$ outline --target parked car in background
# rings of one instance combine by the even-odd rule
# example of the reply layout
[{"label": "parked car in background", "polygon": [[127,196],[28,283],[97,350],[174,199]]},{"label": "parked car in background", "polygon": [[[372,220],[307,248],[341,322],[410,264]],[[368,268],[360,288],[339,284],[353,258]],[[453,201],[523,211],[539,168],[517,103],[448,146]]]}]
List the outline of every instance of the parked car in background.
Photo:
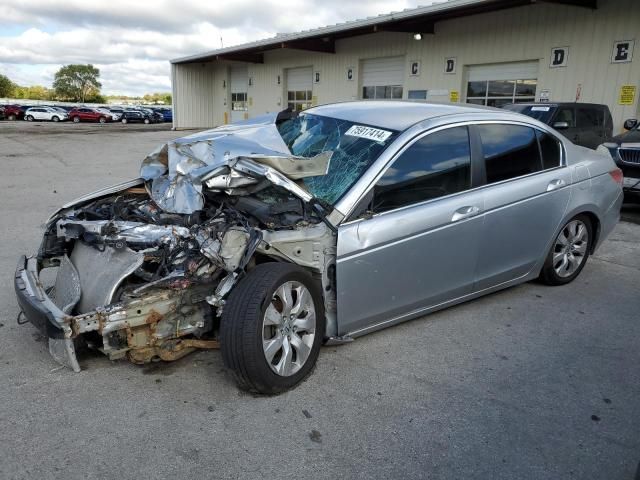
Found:
[{"label": "parked car in background", "polygon": [[153,122],[150,116],[142,111],[138,110],[130,109],[126,109],[128,110],[124,110],[120,121],[124,124],[131,123],[143,123],[148,124]]},{"label": "parked car in background", "polygon": [[162,113],[158,112],[151,108],[141,107],[138,109],[149,118],[151,124],[152,123],[163,123],[164,121],[164,117]]},{"label": "parked car in background", "polygon": [[[485,110],[459,105],[364,101],[314,107],[295,115],[285,112],[184,137],[159,147],[142,162],[139,178],[85,196],[62,207],[48,219],[37,256],[20,257],[14,277],[18,302],[24,315],[48,337],[49,350],[55,360],[79,372],[75,347],[83,337],[112,360],[125,357],[135,363],[177,359],[199,348],[221,348],[223,361],[244,390],[272,394],[294,387],[311,372],[323,343],[346,343],[359,336],[450,306],[537,278],[549,285],[565,285],[579,276],[588,259],[616,226],[622,201],[622,174],[609,155],[577,146],[541,122],[503,110]],[[58,268],[54,294],[42,282],[41,269]]]},{"label": "parked car in background", "polygon": [[69,119],[75,123],[84,122],[95,122],[104,123],[112,121],[113,117],[110,113],[106,113],[95,108],[82,107],[72,109],[69,113]]},{"label": "parked car in background", "polygon": [[40,106],[36,107],[32,107],[27,109],[24,114],[24,119],[28,121],[41,120],[51,121],[56,122],[63,121],[68,119],[68,114],[62,110],[62,111],[52,107],[43,107]]},{"label": "parked car in background", "polygon": [[613,134],[613,122],[608,105],[581,103],[518,103],[506,105],[502,108],[526,115],[553,127],[575,144],[589,148],[595,149],[601,144],[611,139]]},{"label": "parked car in background", "polygon": [[112,121],[119,121],[121,117],[121,115],[113,112],[109,109],[105,107],[96,107],[96,110],[112,117]]},{"label": "parked car in background", "polygon": [[7,105],[4,107],[5,117],[9,120],[20,120],[24,119],[24,112],[29,108],[28,106],[12,105]]},{"label": "parked car in background", "polygon": [[623,188],[625,195],[625,200],[636,203],[640,203],[640,122],[636,119],[629,119],[624,123],[624,127],[627,131],[612,138],[611,142],[606,142],[602,145],[611,155],[615,162],[622,171],[624,176],[623,184]]},{"label": "parked car in background", "polygon": [[172,108],[162,107],[152,109],[156,112],[159,113],[163,116],[163,121],[166,122],[172,122]]},{"label": "parked car in background", "polygon": [[124,109],[119,107],[104,107],[106,108],[111,112],[114,117],[114,121],[120,121],[124,112]]},{"label": "parked car in background", "polygon": [[5,107],[4,105],[0,105],[0,120],[5,119]]}]

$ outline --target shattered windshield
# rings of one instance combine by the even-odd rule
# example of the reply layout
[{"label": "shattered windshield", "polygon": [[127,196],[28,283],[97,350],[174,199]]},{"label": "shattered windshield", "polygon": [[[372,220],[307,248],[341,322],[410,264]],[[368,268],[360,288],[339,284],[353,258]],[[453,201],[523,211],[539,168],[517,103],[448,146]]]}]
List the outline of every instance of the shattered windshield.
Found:
[{"label": "shattered windshield", "polygon": [[326,151],[333,151],[327,175],[304,178],[303,182],[313,196],[333,205],[357,180],[395,138],[397,132],[328,117],[302,113],[296,117],[286,120],[278,125],[279,132],[292,154],[305,157],[312,157]]}]

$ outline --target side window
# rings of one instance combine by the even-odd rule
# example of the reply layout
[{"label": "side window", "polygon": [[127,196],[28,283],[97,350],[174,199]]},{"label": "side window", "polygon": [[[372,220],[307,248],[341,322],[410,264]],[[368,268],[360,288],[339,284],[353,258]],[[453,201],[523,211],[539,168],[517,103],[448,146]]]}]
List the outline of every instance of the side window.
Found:
[{"label": "side window", "polygon": [[604,120],[603,116],[603,112],[597,109],[593,108],[583,108],[577,108],[577,115],[576,122],[577,128],[590,129],[597,129],[602,125]]},{"label": "side window", "polygon": [[494,124],[478,125],[485,164],[487,184],[498,182],[537,172],[542,169],[536,136],[532,128],[516,125]]},{"label": "side window", "polygon": [[561,146],[559,141],[551,135],[542,131],[538,130],[537,135],[540,147],[543,164],[543,169],[549,169],[558,167],[561,163]]},{"label": "side window", "polygon": [[573,107],[560,107],[553,122],[567,122],[569,128],[573,128],[576,126],[575,122],[574,111]]},{"label": "side window", "polygon": [[462,191],[471,187],[471,160],[468,127],[454,127],[427,135],[414,143],[397,158],[375,185],[373,191],[373,212],[378,213],[410,205]]}]

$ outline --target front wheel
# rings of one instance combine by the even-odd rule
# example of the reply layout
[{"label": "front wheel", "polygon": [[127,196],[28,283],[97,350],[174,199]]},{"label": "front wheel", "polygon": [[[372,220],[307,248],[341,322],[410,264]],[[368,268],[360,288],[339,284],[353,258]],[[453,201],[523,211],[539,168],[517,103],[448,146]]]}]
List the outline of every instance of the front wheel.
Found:
[{"label": "front wheel", "polygon": [[145,124],[149,124],[150,122],[151,121],[147,118],[145,118],[144,121]]},{"label": "front wheel", "polygon": [[27,121],[32,122],[34,119],[34,117],[30,115],[29,114],[26,118]]},{"label": "front wheel", "polygon": [[322,296],[318,283],[303,268],[287,263],[265,263],[257,266],[246,275],[231,293],[224,307],[220,330],[221,349],[225,365],[234,375],[241,388],[257,393],[274,394],[286,391],[301,382],[312,371],[317,359],[325,331],[325,321]]},{"label": "front wheel", "polygon": [[127,120],[126,118],[122,118],[121,123],[126,124],[127,124]]},{"label": "front wheel", "polygon": [[555,239],[541,272],[540,279],[548,285],[563,285],[572,281],[580,274],[586,263],[590,253],[592,238],[593,240],[591,219],[584,215],[578,215],[565,224]]},{"label": "front wheel", "polygon": [[59,122],[59,117],[57,116],[53,116],[52,119],[53,122]]},{"label": "front wheel", "polygon": [[75,123],[79,123],[80,122],[80,118],[76,116],[76,117],[73,118],[73,122]]},{"label": "front wheel", "polygon": [[106,123],[106,118],[104,117],[100,117],[99,119],[99,123],[103,124]]}]

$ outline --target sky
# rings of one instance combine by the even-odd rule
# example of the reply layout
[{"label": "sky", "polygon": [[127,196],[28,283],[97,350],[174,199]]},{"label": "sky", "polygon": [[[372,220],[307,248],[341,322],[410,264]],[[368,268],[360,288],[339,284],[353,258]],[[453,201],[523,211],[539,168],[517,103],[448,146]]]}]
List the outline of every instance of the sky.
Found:
[{"label": "sky", "polygon": [[170,59],[274,36],[278,33],[288,33],[433,3],[429,0],[379,0],[361,1],[337,0],[103,0],[0,0],[0,72],[16,83],[25,86],[36,85],[51,86],[55,72],[63,65],[71,63],[91,63],[100,69],[103,95],[141,95],[147,93],[170,91],[169,64]]}]

